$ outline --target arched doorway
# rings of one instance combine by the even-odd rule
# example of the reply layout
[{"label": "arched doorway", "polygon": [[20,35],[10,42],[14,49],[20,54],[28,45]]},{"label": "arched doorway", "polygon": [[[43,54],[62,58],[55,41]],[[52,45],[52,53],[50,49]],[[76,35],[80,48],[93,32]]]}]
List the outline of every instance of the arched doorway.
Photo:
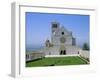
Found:
[{"label": "arched doorway", "polygon": [[60,53],[60,55],[66,55],[66,50],[61,50]]},{"label": "arched doorway", "polygon": [[60,55],[66,55],[66,47],[63,45],[61,45],[60,48]]}]

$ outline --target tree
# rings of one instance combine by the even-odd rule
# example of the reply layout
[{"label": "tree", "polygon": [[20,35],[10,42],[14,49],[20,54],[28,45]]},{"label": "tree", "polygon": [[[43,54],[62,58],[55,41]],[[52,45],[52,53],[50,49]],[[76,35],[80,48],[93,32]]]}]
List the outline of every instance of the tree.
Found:
[{"label": "tree", "polygon": [[86,43],[84,43],[83,46],[83,50],[89,50],[89,45]]}]

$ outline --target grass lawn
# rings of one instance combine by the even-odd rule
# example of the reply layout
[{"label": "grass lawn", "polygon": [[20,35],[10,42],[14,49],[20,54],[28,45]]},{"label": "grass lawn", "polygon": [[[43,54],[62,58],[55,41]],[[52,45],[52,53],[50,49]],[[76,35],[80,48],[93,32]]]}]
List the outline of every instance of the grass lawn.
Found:
[{"label": "grass lawn", "polygon": [[66,65],[75,65],[86,64],[88,63],[80,58],[81,57],[75,56],[71,56],[69,57],[48,57],[37,60],[33,60],[33,61],[26,62],[26,67],[34,67],[47,66],[53,66]]}]

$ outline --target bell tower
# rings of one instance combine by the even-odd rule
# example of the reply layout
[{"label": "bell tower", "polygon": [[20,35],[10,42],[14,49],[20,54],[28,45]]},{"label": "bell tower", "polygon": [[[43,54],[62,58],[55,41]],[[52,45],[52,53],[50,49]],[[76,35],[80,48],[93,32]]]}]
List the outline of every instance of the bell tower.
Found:
[{"label": "bell tower", "polygon": [[52,22],[51,25],[52,30],[52,34],[56,32],[59,27],[59,23],[57,22]]},{"label": "bell tower", "polygon": [[57,42],[56,37],[57,36],[60,24],[57,22],[52,22],[51,25],[51,40],[52,44],[56,44],[56,40]]}]

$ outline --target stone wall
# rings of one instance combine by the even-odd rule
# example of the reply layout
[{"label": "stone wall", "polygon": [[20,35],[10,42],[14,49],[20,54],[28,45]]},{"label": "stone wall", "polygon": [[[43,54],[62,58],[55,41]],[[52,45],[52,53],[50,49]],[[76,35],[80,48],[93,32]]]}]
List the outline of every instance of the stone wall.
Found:
[{"label": "stone wall", "polygon": [[85,58],[89,59],[90,55],[89,51],[85,50],[80,50],[80,56]]},{"label": "stone wall", "polygon": [[[60,55],[61,50],[62,50],[64,49],[60,49],[60,46],[52,46],[54,47],[47,48],[46,47],[44,51],[45,55]],[[76,46],[65,46],[65,49],[64,50],[66,50],[66,55],[73,54],[79,54],[79,51],[82,49]]]},{"label": "stone wall", "polygon": [[41,58],[42,58],[46,55],[44,53],[36,52],[31,52],[33,53],[26,54],[26,61],[29,61]]}]

